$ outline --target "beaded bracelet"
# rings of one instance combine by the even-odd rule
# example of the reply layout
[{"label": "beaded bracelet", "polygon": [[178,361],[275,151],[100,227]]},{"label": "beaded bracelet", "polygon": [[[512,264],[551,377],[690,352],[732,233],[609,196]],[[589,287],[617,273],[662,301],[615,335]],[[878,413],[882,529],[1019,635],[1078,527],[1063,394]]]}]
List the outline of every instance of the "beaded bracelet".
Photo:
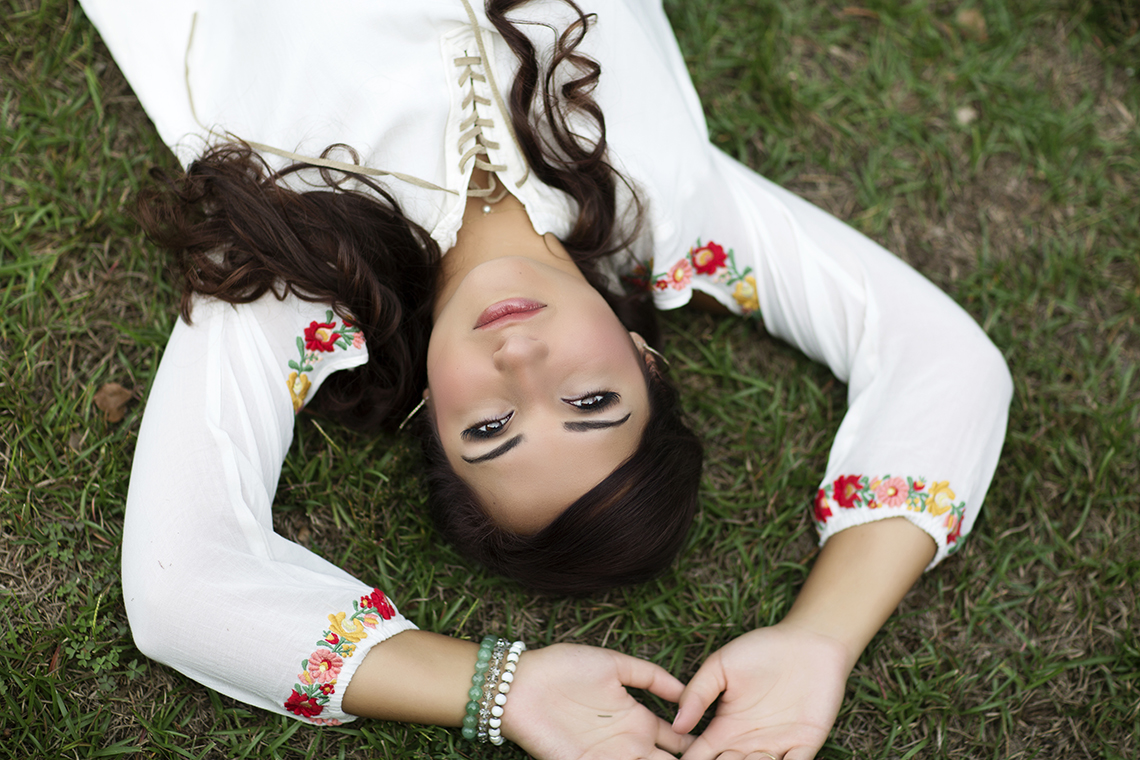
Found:
[{"label": "beaded bracelet", "polygon": [[480,703],[479,719],[476,734],[477,742],[486,743],[489,739],[489,725],[497,706],[494,700],[497,694],[496,687],[499,682],[504,658],[507,654],[508,642],[504,639],[497,639],[485,676],[482,699]]},{"label": "beaded bracelet", "polygon": [[510,646],[503,664],[502,673],[496,688],[497,692],[494,697],[495,706],[492,710],[492,716],[489,722],[488,736],[491,743],[497,746],[502,745],[504,741],[501,735],[501,718],[514,677],[514,673],[521,653],[527,649],[523,641],[515,641]]},{"label": "beaded bracelet", "polygon": [[521,640],[509,645],[507,640],[488,635],[482,641],[477,655],[475,672],[472,678],[472,686],[468,692],[469,699],[463,721],[462,735],[470,741],[484,743],[489,742],[497,746],[503,744],[504,740],[501,734],[501,722],[507,695],[510,690],[519,657],[527,647]]},{"label": "beaded bracelet", "polygon": [[463,720],[462,735],[471,742],[476,740],[479,720],[480,704],[483,698],[486,673],[497,637],[488,635],[483,638],[478,651],[475,669],[475,673],[472,677],[472,686],[468,691],[469,700],[466,706],[466,714]]}]

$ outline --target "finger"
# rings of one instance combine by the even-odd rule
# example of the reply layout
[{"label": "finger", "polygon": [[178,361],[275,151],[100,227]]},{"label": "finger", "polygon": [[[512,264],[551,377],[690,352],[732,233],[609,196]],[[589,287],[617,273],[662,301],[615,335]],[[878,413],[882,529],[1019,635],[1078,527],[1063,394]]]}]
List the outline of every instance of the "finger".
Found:
[{"label": "finger", "polygon": [[744,760],[781,760],[778,756],[770,752],[764,751],[756,751],[747,755]]},{"label": "finger", "polygon": [[714,657],[705,662],[685,687],[678,700],[678,711],[673,723],[673,728],[679,733],[688,733],[695,727],[707,709],[726,688],[726,680],[718,659]]},{"label": "finger", "polygon": [[623,685],[646,690],[666,700],[677,702],[685,688],[684,684],[663,668],[647,661],[618,652],[609,651],[611,655],[617,659],[619,678]]},{"label": "finger", "polygon": [[717,760],[744,760],[744,754],[738,750],[726,750],[717,755]]},{"label": "finger", "polygon": [[683,754],[681,760],[714,760],[717,756],[717,752],[711,744],[702,736],[698,736]]},{"label": "finger", "polygon": [[801,746],[791,749],[785,754],[783,760],[813,760],[821,747]]},{"label": "finger", "polygon": [[656,746],[675,754],[683,752],[696,740],[691,734],[681,734],[674,731],[672,725],[663,719],[658,718],[657,733],[655,740]]}]

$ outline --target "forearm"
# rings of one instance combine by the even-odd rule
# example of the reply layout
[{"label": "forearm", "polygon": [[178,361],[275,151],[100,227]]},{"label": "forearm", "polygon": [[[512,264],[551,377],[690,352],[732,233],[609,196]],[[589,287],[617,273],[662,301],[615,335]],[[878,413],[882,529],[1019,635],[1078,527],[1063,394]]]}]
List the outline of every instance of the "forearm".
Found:
[{"label": "forearm", "polygon": [[865,647],[891,614],[934,556],[936,547],[929,535],[903,518],[891,518],[849,528],[833,536],[823,548],[805,584],[783,624],[813,631],[839,641],[847,650],[848,668],[852,668]]},{"label": "forearm", "polygon": [[343,706],[345,711],[356,716],[454,727],[462,724],[479,646],[475,643],[420,630],[411,630],[397,635],[373,647],[359,667],[345,692]]}]

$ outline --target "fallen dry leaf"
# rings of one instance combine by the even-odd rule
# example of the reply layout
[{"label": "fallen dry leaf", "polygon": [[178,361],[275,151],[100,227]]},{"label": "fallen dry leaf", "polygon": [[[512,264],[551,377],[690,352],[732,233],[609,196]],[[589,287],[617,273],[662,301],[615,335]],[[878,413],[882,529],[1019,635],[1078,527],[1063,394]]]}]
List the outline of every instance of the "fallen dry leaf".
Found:
[{"label": "fallen dry leaf", "polygon": [[860,17],[875,20],[879,19],[879,14],[873,10],[861,7],[848,6],[842,9],[842,15]]},{"label": "fallen dry leaf", "polygon": [[981,11],[975,8],[964,8],[957,13],[956,18],[956,23],[967,35],[983,41],[988,38],[986,23],[985,19]]},{"label": "fallen dry leaf", "polygon": [[104,412],[107,421],[113,423],[120,422],[124,418],[126,404],[132,396],[132,392],[117,383],[112,382],[105,384],[99,388],[94,397],[95,405]]}]

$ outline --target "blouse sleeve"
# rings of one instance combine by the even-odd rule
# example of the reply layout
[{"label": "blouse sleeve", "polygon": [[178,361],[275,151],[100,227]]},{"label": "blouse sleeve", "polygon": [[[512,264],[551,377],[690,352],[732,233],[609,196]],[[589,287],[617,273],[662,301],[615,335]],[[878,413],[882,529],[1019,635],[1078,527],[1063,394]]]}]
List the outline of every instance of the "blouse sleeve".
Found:
[{"label": "blouse sleeve", "polygon": [[192,325],[177,322],[150,392],[136,448],[127,503],[122,555],[124,597],[135,643],[143,653],[218,691],[249,704],[319,724],[352,720],[341,708],[344,690],[370,647],[412,627],[384,594],[273,531],[270,506],[293,430],[294,414],[330,372],[363,363],[367,357],[360,333],[324,308],[291,298],[282,303],[270,294],[256,303],[236,306],[201,299],[195,306]]},{"label": "blouse sleeve", "polygon": [[737,313],[758,313],[769,332],[823,363],[848,386],[848,408],[830,452],[827,469],[814,500],[813,515],[823,543],[844,528],[890,517],[903,516],[932,536],[938,548],[932,567],[958,548],[975,521],[996,466],[1005,432],[1013,385],[1003,357],[972,318],[939,289],[883,248],[813,205],[770,182],[711,147],[711,168],[699,208],[692,209],[688,248],[644,272],[662,308],[686,302],[694,289],[708,293]]}]

